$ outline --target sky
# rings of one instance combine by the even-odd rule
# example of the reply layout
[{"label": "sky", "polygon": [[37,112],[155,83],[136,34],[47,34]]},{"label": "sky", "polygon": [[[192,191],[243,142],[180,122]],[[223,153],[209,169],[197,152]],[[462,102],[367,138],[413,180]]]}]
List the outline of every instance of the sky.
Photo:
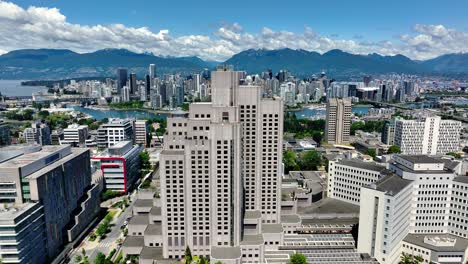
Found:
[{"label": "sky", "polygon": [[402,54],[413,59],[425,60],[449,53],[468,52],[468,1],[464,0],[403,0],[380,1],[376,0],[328,0],[324,1],[308,0],[268,0],[248,0],[225,1],[219,0],[193,1],[105,0],[18,0],[6,1],[0,0],[0,54],[13,50],[28,48],[61,48],[83,53],[105,48],[123,48],[136,52],[151,52],[156,55],[169,56],[198,56],[204,59],[222,61],[241,51],[248,49],[275,49],[284,48],[301,49],[323,53],[332,49],[338,49],[357,54],[378,53],[384,55]]}]

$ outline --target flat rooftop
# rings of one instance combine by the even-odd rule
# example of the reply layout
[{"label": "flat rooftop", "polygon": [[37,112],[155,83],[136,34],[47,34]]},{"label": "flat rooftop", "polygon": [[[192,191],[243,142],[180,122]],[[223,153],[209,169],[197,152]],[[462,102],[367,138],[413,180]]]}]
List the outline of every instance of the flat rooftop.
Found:
[{"label": "flat rooftop", "polygon": [[262,235],[260,234],[256,235],[244,235],[244,236],[241,242],[241,245],[259,245],[264,244],[264,240]]},{"label": "flat rooftop", "polygon": [[149,224],[149,219],[148,215],[144,214],[146,215],[136,215],[131,218],[129,222],[129,225],[142,225]]},{"label": "flat rooftop", "polygon": [[437,158],[426,155],[399,155],[399,157],[413,163],[418,164],[427,164],[440,163],[444,163],[442,160]]},{"label": "flat rooftop", "polygon": [[312,203],[312,205],[307,207],[298,207],[298,215],[317,214],[359,214],[359,206],[332,198],[327,197],[315,203]]},{"label": "flat rooftop", "polygon": [[19,168],[43,158],[66,148],[70,148],[70,146],[43,146],[41,150],[36,152],[28,153],[9,160],[0,164],[0,169],[3,168]]},{"label": "flat rooftop", "polygon": [[162,227],[161,223],[156,223],[158,224],[149,224],[146,229],[144,233],[146,234],[144,235],[162,235]]},{"label": "flat rooftop", "polygon": [[401,191],[411,184],[412,181],[410,180],[403,179],[402,177],[395,175],[389,175],[382,178],[376,182],[365,187],[367,188],[374,189],[380,191],[385,192],[388,194],[393,196]]},{"label": "flat rooftop", "polygon": [[56,161],[29,175],[26,177],[32,179],[40,177],[46,173],[47,172],[51,170],[51,168],[56,168],[67,162],[89,150],[86,148],[71,148],[72,153],[68,155],[63,157],[63,158]]},{"label": "flat rooftop", "polygon": [[[408,234],[403,240],[403,241],[419,246],[429,249],[433,251],[442,252],[464,252],[468,247],[468,240],[464,238],[459,237],[449,234],[437,234],[439,235],[431,234]],[[435,246],[424,242],[424,237],[437,237],[437,236],[442,238],[447,237],[451,239],[456,239],[455,246]]]},{"label": "flat rooftop", "polygon": [[152,207],[153,205],[153,199],[137,199],[134,204],[134,207]]},{"label": "flat rooftop", "polygon": [[281,224],[262,224],[261,228],[261,232],[264,233],[281,233],[283,232],[283,228]]},{"label": "flat rooftop", "polygon": [[386,170],[387,169],[383,166],[375,164],[377,163],[371,162],[366,162],[354,159],[342,159],[335,163],[342,165],[368,170],[379,172]]},{"label": "flat rooftop", "polygon": [[[140,254],[140,258],[142,259],[149,260],[158,260],[163,259],[162,251],[162,247],[148,247],[144,246]],[[159,263],[159,262],[160,261],[156,262]]]},{"label": "flat rooftop", "polygon": [[212,247],[211,250],[211,257],[222,260],[223,259],[236,259],[241,257],[241,251],[240,247]]},{"label": "flat rooftop", "polygon": [[458,176],[454,178],[454,180],[455,182],[466,183],[468,184],[468,176]]},{"label": "flat rooftop", "polygon": [[28,202],[30,203],[26,203],[19,205],[10,206],[5,209],[5,208],[0,209],[0,221],[6,221],[13,222],[15,218],[19,216],[29,210],[35,206],[41,206],[37,203],[33,202]]}]

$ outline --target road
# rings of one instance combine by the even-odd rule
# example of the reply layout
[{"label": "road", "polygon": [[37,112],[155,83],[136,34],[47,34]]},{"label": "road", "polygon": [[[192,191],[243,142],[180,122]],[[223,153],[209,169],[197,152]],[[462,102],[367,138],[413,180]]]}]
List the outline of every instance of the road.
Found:
[{"label": "road", "polygon": [[[117,219],[112,222],[111,231],[107,233],[105,238],[99,242],[99,243],[95,248],[86,250],[86,254],[88,257],[91,264],[94,260],[99,252],[103,252],[107,256],[113,248],[113,246],[120,236],[121,232],[121,227],[124,223],[126,219],[132,215],[133,206],[137,196],[135,190],[131,195],[129,206],[117,217]],[[80,255],[81,253],[82,247],[80,246],[73,251],[70,258],[70,263],[74,263],[75,256]]]}]

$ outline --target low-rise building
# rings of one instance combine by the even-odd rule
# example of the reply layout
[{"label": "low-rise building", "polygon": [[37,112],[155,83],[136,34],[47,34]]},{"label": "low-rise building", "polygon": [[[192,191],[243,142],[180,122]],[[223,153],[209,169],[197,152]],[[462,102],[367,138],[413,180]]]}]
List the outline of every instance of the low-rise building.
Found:
[{"label": "low-rise building", "polygon": [[143,147],[137,145],[133,145],[132,141],[122,141],[109,148],[105,151],[92,157],[94,167],[101,170],[103,175],[106,189],[123,192],[127,192],[133,188],[140,176],[140,159],[139,154],[143,149]]}]

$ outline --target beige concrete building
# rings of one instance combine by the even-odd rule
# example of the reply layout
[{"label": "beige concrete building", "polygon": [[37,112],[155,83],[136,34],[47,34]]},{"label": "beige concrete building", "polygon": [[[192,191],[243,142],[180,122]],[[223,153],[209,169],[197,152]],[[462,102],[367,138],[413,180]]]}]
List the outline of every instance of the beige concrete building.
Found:
[{"label": "beige concrete building", "polygon": [[327,143],[334,144],[349,144],[349,140],[351,124],[351,115],[352,109],[351,100],[348,98],[341,99],[335,98],[330,98],[327,103],[326,129],[325,134],[325,139]]}]

